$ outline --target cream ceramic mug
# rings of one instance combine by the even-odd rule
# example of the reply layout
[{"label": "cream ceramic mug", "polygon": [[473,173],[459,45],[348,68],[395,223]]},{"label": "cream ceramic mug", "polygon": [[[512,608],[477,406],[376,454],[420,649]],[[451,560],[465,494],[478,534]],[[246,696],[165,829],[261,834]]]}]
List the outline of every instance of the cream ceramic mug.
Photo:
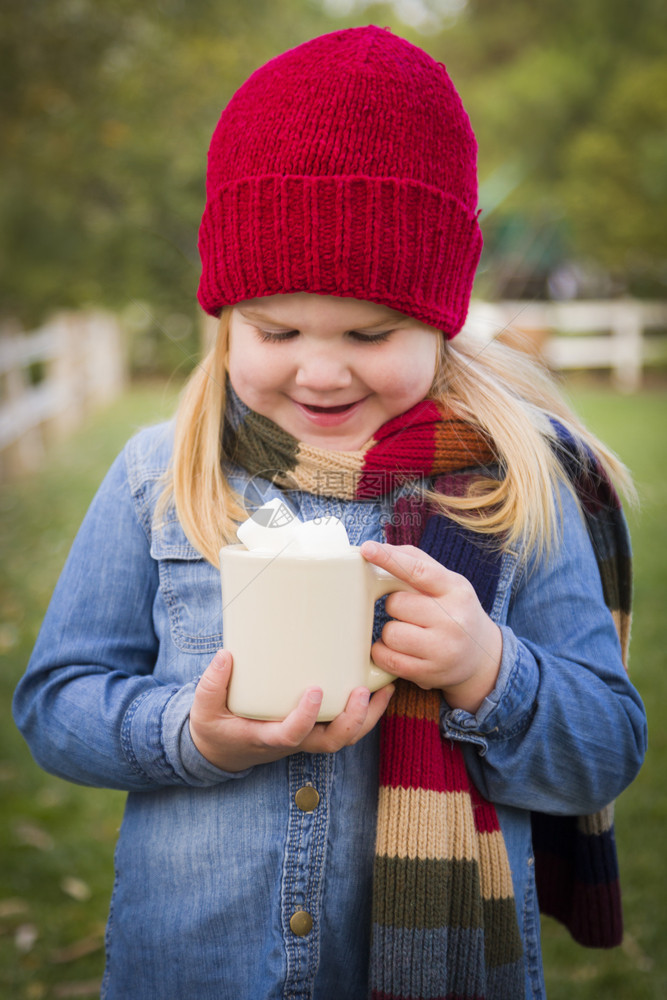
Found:
[{"label": "cream ceramic mug", "polygon": [[220,549],[223,615],[223,642],[234,658],[227,705],[235,715],[264,720],[282,720],[295,708],[307,687],[321,687],[324,694],[318,721],[330,721],[342,712],[353,689],[362,685],[374,692],[396,678],[374,665],[370,657],[375,600],[394,591],[414,589],[363,558],[357,545],[331,555],[275,554],[235,544]]}]

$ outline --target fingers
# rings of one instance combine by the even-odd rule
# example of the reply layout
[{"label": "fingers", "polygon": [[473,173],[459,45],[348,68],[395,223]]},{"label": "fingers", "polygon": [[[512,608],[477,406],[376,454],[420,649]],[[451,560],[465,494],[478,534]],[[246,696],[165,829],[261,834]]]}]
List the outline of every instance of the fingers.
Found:
[{"label": "fingers", "polygon": [[443,614],[439,599],[424,594],[405,591],[398,591],[387,596],[385,600],[385,608],[388,615],[395,619],[410,623],[417,626],[424,627],[432,626],[438,622]]},{"label": "fingers", "polygon": [[278,723],[260,723],[265,728],[262,736],[264,743],[271,746],[288,750],[300,749],[307,736],[314,730],[323,698],[323,691],[319,688],[309,688],[302,696],[297,707],[283,720]]},{"label": "fingers", "polygon": [[342,713],[326,726],[325,732],[328,743],[332,748],[338,749],[343,746],[355,742],[366,721],[370,704],[370,692],[363,686],[352,691]]},{"label": "fingers", "polygon": [[364,736],[374,728],[384,714],[395,691],[395,686],[391,684],[374,693],[370,698],[369,708],[363,728],[363,732],[358,735],[356,742]]},{"label": "fingers", "polygon": [[[383,646],[394,653],[425,660],[432,658],[442,651],[438,643],[443,644],[443,639],[434,629],[420,627],[413,624],[399,620],[391,620],[384,625],[381,636],[381,641],[373,644],[371,654],[374,660],[379,646]],[[388,669],[386,663],[376,663],[384,669]]]},{"label": "fingers", "polygon": [[190,713],[189,725],[191,736],[195,745],[202,755],[217,766],[236,771],[242,767],[234,767],[234,760],[224,761],[219,757],[217,742],[217,730],[221,721],[227,721],[233,718],[227,707],[227,695],[232,666],[232,657],[228,651],[219,649],[199,680],[196,687]]},{"label": "fingers", "polygon": [[432,672],[430,662],[418,654],[414,655],[390,647],[381,640],[374,643],[371,650],[372,659],[378,667],[398,677],[411,681],[421,687],[427,689],[438,686],[437,681],[430,677]]},{"label": "fingers", "polygon": [[228,651],[222,650],[216,654],[198,682],[190,715],[190,730],[196,746],[207,759],[225,771],[238,771],[255,764],[276,760],[301,750],[313,753],[330,753],[356,742],[370,732],[386,709],[393,690],[391,686],[370,697],[367,688],[357,688],[350,694],[345,710],[330,723],[317,723],[323,697],[321,688],[309,688],[302,696],[297,706],[284,720],[275,722],[254,720],[234,716],[227,707],[227,694],[233,659]]},{"label": "fingers", "polygon": [[205,715],[216,716],[224,713],[228,714],[227,703],[228,690],[232,667],[232,657],[228,650],[220,649],[216,653],[213,659],[198,681],[195,693],[195,700],[198,711]]},{"label": "fingers", "polygon": [[426,553],[412,545],[397,546],[386,543],[369,542],[362,543],[361,553],[368,561],[389,572],[422,593],[432,596],[441,595],[449,589],[458,578],[458,575],[448,570]]},{"label": "fingers", "polygon": [[369,697],[367,688],[357,688],[351,694],[343,712],[329,723],[316,725],[313,732],[304,742],[302,749],[311,753],[329,753],[338,751],[345,746],[352,745],[360,740],[373,729],[385,711],[394,692],[394,685],[389,685]]}]

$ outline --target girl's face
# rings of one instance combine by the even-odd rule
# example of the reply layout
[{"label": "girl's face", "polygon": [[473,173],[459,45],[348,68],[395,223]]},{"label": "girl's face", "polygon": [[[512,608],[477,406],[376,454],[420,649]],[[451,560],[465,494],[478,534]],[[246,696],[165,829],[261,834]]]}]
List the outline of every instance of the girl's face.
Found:
[{"label": "girl's face", "polygon": [[229,377],[236,392],[247,406],[270,419],[298,439],[312,445],[337,450],[359,450],[382,424],[424,399],[432,385],[439,341],[442,333],[383,305],[347,298],[301,293],[264,297],[240,303],[232,308],[229,333]]}]

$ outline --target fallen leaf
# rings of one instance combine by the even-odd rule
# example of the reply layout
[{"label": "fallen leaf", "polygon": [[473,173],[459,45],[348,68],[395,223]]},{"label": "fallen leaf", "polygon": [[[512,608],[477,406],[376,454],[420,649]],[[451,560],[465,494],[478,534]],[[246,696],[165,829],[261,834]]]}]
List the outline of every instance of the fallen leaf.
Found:
[{"label": "fallen leaf", "polygon": [[62,805],[65,801],[65,794],[60,788],[56,788],[49,786],[45,786],[36,793],[35,800],[39,806],[47,808],[54,808]]},{"label": "fallen leaf", "polygon": [[104,944],[104,935],[103,932],[79,940],[69,945],[52,952],[50,961],[56,964],[62,964],[77,960],[102,948]]},{"label": "fallen leaf", "polygon": [[649,972],[653,969],[654,963],[652,958],[644,952],[638,942],[630,933],[626,932],[621,946],[623,951],[635,965],[638,970],[642,972]]},{"label": "fallen leaf", "polygon": [[15,624],[3,622],[4,623],[0,623],[0,652],[5,653],[12,649],[18,643],[19,633]]},{"label": "fallen leaf", "polygon": [[34,981],[27,985],[25,995],[26,1000],[43,1000],[46,996],[47,986],[42,982],[38,981]]},{"label": "fallen leaf", "polygon": [[33,923],[25,923],[17,926],[14,936],[14,942],[18,951],[24,954],[28,953],[33,947],[38,938],[39,934],[38,928]]},{"label": "fallen leaf", "polygon": [[41,828],[29,822],[19,822],[14,825],[14,834],[22,845],[34,847],[39,850],[48,851],[52,850],[54,846],[54,841],[50,834]]},{"label": "fallen leaf", "polygon": [[24,899],[18,898],[7,898],[0,901],[0,919],[5,919],[25,915],[29,910],[29,905]]},{"label": "fallen leaf", "polygon": [[66,876],[61,881],[60,886],[63,892],[79,902],[85,902],[91,898],[92,892],[88,884],[82,879],[72,876]]},{"label": "fallen leaf", "polygon": [[66,983],[55,987],[53,995],[60,1000],[73,1000],[73,998],[78,998],[99,997],[101,986],[101,979],[87,981]]}]

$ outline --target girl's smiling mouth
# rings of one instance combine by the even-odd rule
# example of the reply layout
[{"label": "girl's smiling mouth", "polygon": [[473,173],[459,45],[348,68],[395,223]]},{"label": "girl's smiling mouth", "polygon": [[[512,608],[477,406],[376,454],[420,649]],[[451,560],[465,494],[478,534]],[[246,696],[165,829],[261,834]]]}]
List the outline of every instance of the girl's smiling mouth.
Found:
[{"label": "girl's smiling mouth", "polygon": [[331,406],[321,406],[314,404],[307,404],[292,400],[299,410],[312,422],[320,426],[332,426],[342,423],[362,405],[366,397],[353,402]]}]

